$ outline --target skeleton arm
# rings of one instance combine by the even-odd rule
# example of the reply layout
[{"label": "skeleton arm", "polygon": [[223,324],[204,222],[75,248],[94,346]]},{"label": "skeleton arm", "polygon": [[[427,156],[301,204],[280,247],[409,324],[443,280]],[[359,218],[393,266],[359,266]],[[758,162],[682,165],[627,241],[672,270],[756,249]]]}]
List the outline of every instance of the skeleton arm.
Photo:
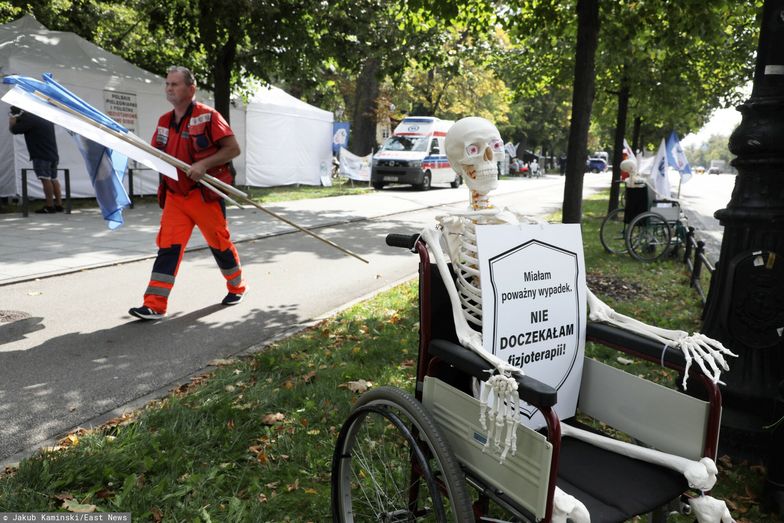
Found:
[{"label": "skeleton arm", "polygon": [[671,330],[655,327],[618,313],[588,290],[587,295],[587,300],[589,308],[589,319],[607,323],[652,339],[662,343],[665,347],[669,346],[681,350],[685,356],[686,364],[682,385],[685,391],[687,384],[687,380],[692,362],[696,361],[703,373],[715,383],[719,382],[722,370],[727,371],[729,367],[724,355],[738,357],[719,342],[700,333],[689,334],[681,330]]},{"label": "skeleton arm", "polygon": [[686,388],[686,379],[690,365],[694,358],[707,377],[711,378],[714,383],[718,382],[722,370],[727,371],[729,367],[723,355],[737,356],[719,342],[699,333],[695,333],[690,336],[685,331],[664,329],[649,325],[627,316],[618,313],[604,303],[588,289],[587,299],[590,311],[589,318],[594,321],[602,321],[642,335],[660,342],[666,346],[670,346],[680,349],[684,354],[687,363],[683,386]]}]

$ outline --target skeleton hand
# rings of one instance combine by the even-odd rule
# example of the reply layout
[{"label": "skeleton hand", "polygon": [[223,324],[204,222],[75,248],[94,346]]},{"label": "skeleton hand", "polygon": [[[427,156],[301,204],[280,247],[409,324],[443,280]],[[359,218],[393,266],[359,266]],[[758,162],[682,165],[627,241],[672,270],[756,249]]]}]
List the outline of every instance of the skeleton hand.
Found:
[{"label": "skeleton hand", "polygon": [[[678,348],[683,352],[686,359],[686,365],[682,384],[685,391],[686,383],[692,361],[695,360],[704,374],[708,377],[715,383],[720,383],[721,371],[729,371],[729,366],[723,355],[737,357],[737,355],[725,347],[718,341],[708,337],[700,333],[694,333],[690,336],[684,336],[671,345]],[[706,368],[706,362],[710,369]]]}]

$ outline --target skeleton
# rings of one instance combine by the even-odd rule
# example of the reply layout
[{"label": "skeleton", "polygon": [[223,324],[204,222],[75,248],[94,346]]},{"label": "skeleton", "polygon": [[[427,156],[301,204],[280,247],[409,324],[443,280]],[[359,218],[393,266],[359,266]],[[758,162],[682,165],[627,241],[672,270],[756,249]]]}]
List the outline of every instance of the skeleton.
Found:
[{"label": "skeleton", "polygon": [[[523,371],[482,350],[482,335],[473,327],[482,328],[481,289],[479,278],[479,255],[476,240],[476,225],[531,222],[523,216],[507,209],[493,207],[487,195],[497,187],[497,163],[503,156],[503,142],[495,126],[483,118],[469,117],[457,121],[447,133],[445,145],[447,156],[454,170],[463,177],[470,192],[470,206],[468,210],[437,217],[438,227],[424,229],[421,234],[429,245],[450,298],[457,336],[461,343],[491,363],[496,370],[480,394],[480,423],[488,432],[486,447],[492,444],[499,448],[503,437],[503,446],[500,458],[502,463],[509,452],[515,453],[516,429],[520,419],[516,383],[512,376]],[[721,371],[729,369],[724,355],[734,355],[719,342],[698,333],[690,335],[683,331],[657,328],[617,313],[588,290],[587,297],[591,320],[605,322],[662,342],[665,350],[669,347],[681,350],[687,361],[683,384],[685,388],[690,366],[694,360],[714,383],[719,382]],[[716,466],[710,458],[694,461],[611,439],[562,424],[562,434],[580,439],[609,450],[671,468],[684,474],[691,487],[706,491],[716,482]],[[555,501],[557,520],[569,518],[578,523],[591,520],[582,502],[556,488]],[[724,521],[724,510],[696,511],[701,523]],[[449,271],[446,256],[441,246],[443,240],[457,277],[454,281]],[[704,496],[699,503],[715,507],[724,503]],[[636,182],[636,161],[624,167]],[[494,400],[488,406],[488,389],[493,391]],[[712,515],[721,513],[720,519]]]}]

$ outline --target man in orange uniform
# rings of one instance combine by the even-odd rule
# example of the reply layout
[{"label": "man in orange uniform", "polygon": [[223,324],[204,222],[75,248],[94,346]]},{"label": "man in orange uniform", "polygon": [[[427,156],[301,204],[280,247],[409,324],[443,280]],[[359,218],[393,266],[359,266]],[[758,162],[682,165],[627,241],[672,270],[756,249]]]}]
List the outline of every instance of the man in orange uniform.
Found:
[{"label": "man in orange uniform", "polygon": [[222,305],[235,305],[241,302],[246,291],[238,254],[231,240],[226,220],[225,203],[220,197],[197,182],[207,173],[227,183],[234,182],[229,161],[240,154],[240,147],[229,125],[217,111],[194,100],[196,85],[191,71],[183,67],[175,66],[168,69],[165,89],[167,99],[175,109],[160,118],[152,142],[155,147],[191,165],[187,173],[178,169],[178,181],[163,176],[158,192],[160,205],[163,209],[159,231],[156,242],[159,249],[152,271],[150,282],[145,292],[143,306],[129,309],[131,315],[144,320],[158,320],[165,315],[169,298],[182,257],[194,227],[198,226],[226,280],[228,293],[222,301]]}]

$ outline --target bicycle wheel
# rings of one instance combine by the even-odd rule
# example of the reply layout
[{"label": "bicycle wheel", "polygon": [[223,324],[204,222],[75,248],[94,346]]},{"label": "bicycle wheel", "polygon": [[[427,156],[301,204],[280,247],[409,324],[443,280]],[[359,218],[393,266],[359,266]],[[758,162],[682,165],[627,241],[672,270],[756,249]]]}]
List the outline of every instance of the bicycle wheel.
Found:
[{"label": "bicycle wheel", "polygon": [[624,208],[617,208],[610,212],[603,220],[600,230],[600,240],[602,245],[607,252],[615,254],[622,254],[627,252],[625,240],[626,225]]},{"label": "bicycle wheel", "polygon": [[641,214],[634,218],[629,225],[626,237],[626,245],[631,256],[640,261],[649,262],[660,258],[669,250],[672,231],[668,223],[662,216],[654,212],[648,211]]},{"label": "bicycle wheel", "polygon": [[420,402],[407,393],[393,387],[380,387],[362,395],[341,429],[336,445],[332,466],[332,506],[333,520],[343,522],[473,522],[474,518],[464,476],[444,437]]}]

